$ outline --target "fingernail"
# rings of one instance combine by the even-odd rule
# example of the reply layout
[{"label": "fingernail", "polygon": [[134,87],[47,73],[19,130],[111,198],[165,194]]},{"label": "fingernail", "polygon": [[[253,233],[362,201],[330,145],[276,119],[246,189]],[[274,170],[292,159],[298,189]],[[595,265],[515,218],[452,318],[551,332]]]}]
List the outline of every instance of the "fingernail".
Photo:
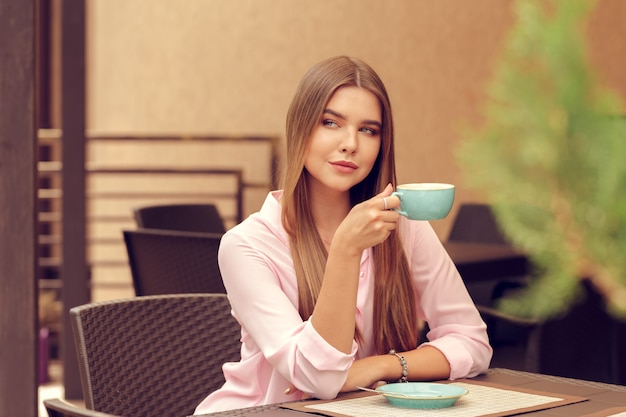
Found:
[{"label": "fingernail", "polygon": [[291,387],[289,387],[284,390],[284,394],[290,394],[292,392]]}]

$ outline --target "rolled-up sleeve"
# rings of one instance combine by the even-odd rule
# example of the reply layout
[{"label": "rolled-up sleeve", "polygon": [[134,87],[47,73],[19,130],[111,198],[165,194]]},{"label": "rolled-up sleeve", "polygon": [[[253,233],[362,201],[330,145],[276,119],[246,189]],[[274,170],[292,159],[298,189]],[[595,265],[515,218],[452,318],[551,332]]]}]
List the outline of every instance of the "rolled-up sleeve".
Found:
[{"label": "rolled-up sleeve", "polygon": [[356,343],[353,343],[352,353],[347,355],[339,351],[327,343],[315,330],[310,321],[305,321],[302,330],[294,339],[294,343],[285,343],[282,348],[266,358],[273,364],[284,364],[284,366],[276,365],[284,372],[289,372],[289,380],[301,391],[321,399],[332,399],[336,397],[344,383],[356,352]]}]

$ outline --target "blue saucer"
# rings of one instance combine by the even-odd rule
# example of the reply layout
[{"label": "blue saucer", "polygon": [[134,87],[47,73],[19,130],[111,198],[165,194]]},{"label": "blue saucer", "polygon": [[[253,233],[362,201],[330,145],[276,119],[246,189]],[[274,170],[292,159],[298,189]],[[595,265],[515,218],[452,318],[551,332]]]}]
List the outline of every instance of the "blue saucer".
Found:
[{"label": "blue saucer", "polygon": [[376,388],[392,405],[405,408],[430,409],[445,408],[454,405],[458,399],[468,393],[467,389],[452,385],[436,383],[414,382],[406,383],[393,383],[380,386]]}]

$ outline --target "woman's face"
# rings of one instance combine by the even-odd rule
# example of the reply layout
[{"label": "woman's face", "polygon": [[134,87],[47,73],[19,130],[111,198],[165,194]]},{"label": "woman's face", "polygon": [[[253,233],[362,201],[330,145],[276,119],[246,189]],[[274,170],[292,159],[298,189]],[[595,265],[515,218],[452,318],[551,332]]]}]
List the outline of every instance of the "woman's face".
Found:
[{"label": "woman's face", "polygon": [[380,151],[382,123],[381,107],[378,98],[371,92],[363,88],[352,86],[347,86],[339,89],[332,95],[325,108],[321,119],[312,133],[304,163],[306,169],[310,175],[310,186],[315,187],[320,187],[335,191],[345,192],[366,178],[373,166]]}]

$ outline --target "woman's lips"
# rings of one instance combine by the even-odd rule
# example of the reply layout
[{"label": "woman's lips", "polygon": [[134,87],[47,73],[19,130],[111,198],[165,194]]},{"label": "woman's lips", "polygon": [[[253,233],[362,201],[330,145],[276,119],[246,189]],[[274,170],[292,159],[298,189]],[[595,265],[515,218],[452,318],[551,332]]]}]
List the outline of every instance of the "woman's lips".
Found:
[{"label": "woman's lips", "polygon": [[357,169],[358,167],[357,165],[351,162],[345,161],[337,161],[329,163],[333,166],[333,168],[336,170],[341,173],[350,173]]}]

